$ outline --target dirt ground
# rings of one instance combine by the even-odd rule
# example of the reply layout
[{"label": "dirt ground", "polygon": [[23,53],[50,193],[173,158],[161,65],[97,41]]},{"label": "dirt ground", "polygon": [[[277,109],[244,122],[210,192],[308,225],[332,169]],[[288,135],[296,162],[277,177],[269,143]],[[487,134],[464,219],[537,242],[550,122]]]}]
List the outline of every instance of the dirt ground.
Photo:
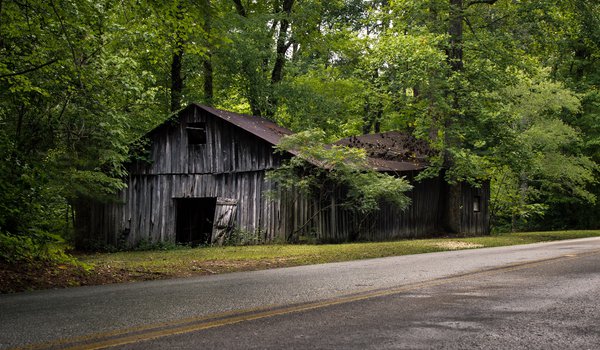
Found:
[{"label": "dirt ground", "polygon": [[24,264],[12,264],[0,263],[0,294],[45,289],[54,289],[80,286],[143,281],[150,280],[207,275],[238,271],[247,271],[296,265],[294,263],[277,259],[267,259],[260,261],[191,261],[189,265],[170,269],[168,272],[159,272],[142,269],[131,269],[117,268],[107,265],[98,265],[88,269],[80,266],[68,264],[37,264],[33,266]]},{"label": "dirt ground", "polygon": [[0,293],[12,293],[30,290],[60,288],[88,285],[94,285],[123,282],[137,280],[144,280],[155,279],[161,277],[154,274],[132,274],[132,272],[123,270],[115,270],[104,267],[97,267],[93,269],[87,270],[80,266],[69,265],[65,264],[46,264],[40,263],[35,265],[19,264],[12,264],[0,263]]}]

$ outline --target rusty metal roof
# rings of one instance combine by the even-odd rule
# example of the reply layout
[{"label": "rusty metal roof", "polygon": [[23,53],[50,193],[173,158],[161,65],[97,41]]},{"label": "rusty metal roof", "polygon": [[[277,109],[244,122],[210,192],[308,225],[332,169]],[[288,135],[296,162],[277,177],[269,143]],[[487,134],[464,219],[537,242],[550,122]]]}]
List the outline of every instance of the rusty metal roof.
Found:
[{"label": "rusty metal roof", "polygon": [[237,126],[274,145],[278,144],[278,143],[283,136],[294,134],[291,130],[285,128],[278,125],[273,122],[261,117],[231,112],[217,109],[199,104],[194,103],[193,105],[208,112],[213,115],[218,117]]},{"label": "rusty metal roof", "polygon": [[[374,170],[396,172],[422,170],[428,166],[427,158],[433,153],[426,141],[417,139],[409,134],[396,131],[389,132],[354,136],[339,140],[334,144],[344,146],[362,148],[367,152],[367,162]],[[294,134],[291,130],[280,126],[271,121],[261,117],[231,112],[217,109],[196,103],[192,103],[184,109],[199,108],[252,134],[274,145],[278,144],[282,137]],[[155,132],[164,125],[176,119],[171,118],[150,132]],[[293,150],[289,153],[296,154]],[[318,166],[323,166],[315,163]]]},{"label": "rusty metal roof", "polygon": [[[426,141],[416,139],[413,135],[395,131],[390,132],[364,135],[351,137],[340,140],[334,144],[352,147],[360,147],[367,151],[367,162],[375,171],[395,171],[399,172],[425,169],[427,165],[426,158],[431,152]],[[293,132],[261,117],[220,110],[199,104],[192,104],[206,111],[243,129],[274,145],[278,144],[282,137],[293,134]],[[311,161],[314,165],[321,166],[317,162]],[[298,155],[293,150],[289,152]]]},{"label": "rusty metal roof", "polygon": [[291,130],[282,127],[266,119],[261,117],[231,112],[217,109],[196,103],[192,103],[177,113],[172,115],[165,121],[148,132],[147,135],[159,132],[164,127],[178,122],[179,117],[183,111],[193,108],[198,108],[203,110],[248,132],[274,145],[278,144],[279,140],[284,136],[294,134]]},{"label": "rusty metal roof", "polygon": [[335,144],[351,147],[362,148],[367,152],[368,162],[375,170],[382,171],[405,171],[420,170],[426,168],[428,164],[427,158],[433,154],[433,153],[427,142],[416,138],[410,134],[397,131],[391,131],[389,132],[363,135],[350,137],[339,140]]}]

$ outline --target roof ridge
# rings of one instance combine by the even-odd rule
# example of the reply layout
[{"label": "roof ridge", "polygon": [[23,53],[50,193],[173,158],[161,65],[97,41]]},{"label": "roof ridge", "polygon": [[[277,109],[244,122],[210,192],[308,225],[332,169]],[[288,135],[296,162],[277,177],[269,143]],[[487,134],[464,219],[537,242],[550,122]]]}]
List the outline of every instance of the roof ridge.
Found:
[{"label": "roof ridge", "polygon": [[256,136],[276,146],[283,136],[294,134],[291,130],[281,126],[276,123],[261,116],[256,116],[248,114],[243,114],[219,109],[197,103],[192,103],[192,105],[216,116],[223,120],[251,133]]}]

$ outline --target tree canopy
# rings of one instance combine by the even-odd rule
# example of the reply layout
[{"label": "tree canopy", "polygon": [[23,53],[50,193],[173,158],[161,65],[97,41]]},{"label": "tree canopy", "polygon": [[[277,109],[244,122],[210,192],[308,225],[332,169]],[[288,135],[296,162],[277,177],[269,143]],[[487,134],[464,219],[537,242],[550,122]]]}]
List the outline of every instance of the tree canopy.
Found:
[{"label": "tree canopy", "polygon": [[32,232],[68,235],[73,215],[72,204],[82,196],[105,200],[124,186],[125,163],[138,137],[192,100],[228,110],[264,116],[298,132],[318,128],[330,139],[379,131],[402,130],[429,141],[436,152],[429,174],[445,168],[447,181],[492,182],[493,222],[497,229],[569,228],[600,227],[598,174],[600,158],[600,4],[593,0],[332,0],[173,0],[168,2],[152,0],[0,0],[0,235],[32,238]]}]

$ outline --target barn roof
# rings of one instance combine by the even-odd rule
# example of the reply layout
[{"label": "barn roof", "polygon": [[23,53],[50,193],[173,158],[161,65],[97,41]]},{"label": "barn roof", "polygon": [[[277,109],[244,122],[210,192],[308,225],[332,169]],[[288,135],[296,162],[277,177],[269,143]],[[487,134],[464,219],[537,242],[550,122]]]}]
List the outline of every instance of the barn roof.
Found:
[{"label": "barn roof", "polygon": [[[334,144],[365,149],[368,163],[374,170],[399,172],[425,169],[428,164],[427,157],[433,154],[426,141],[417,139],[410,134],[397,131],[354,136],[339,140]],[[184,109],[199,108],[252,134],[268,142],[273,145],[277,145],[283,136],[292,135],[292,131],[262,117],[236,113],[217,109],[196,103],[192,103]],[[176,120],[180,114],[177,114],[152,130],[150,134],[156,132],[163,127]],[[289,153],[296,154],[296,152],[292,151]]]},{"label": "barn roof", "polygon": [[[428,164],[426,159],[432,153],[426,141],[417,139],[410,134],[396,131],[355,136],[340,140],[335,144],[353,147],[359,147],[366,150],[368,163],[375,171],[408,171],[424,169]],[[274,145],[284,136],[293,134],[292,131],[261,117],[220,110],[199,104],[192,104],[195,106],[208,112],[245,130]]]},{"label": "barn roof", "polygon": [[199,104],[194,103],[193,105],[237,126],[238,127],[253,134],[258,137],[274,145],[276,145],[283,136],[294,134],[291,130],[280,126],[271,121],[261,117],[231,112],[217,109]]},{"label": "barn roof", "polygon": [[169,118],[149,132],[148,135],[158,132],[163,128],[178,122],[179,118],[182,114],[182,112],[193,108],[198,108],[205,111],[246,131],[274,145],[278,144],[280,139],[284,136],[294,134],[291,130],[280,126],[271,121],[261,117],[231,112],[217,109],[196,103],[192,103]]},{"label": "barn roof", "polygon": [[338,141],[334,144],[351,147],[362,148],[367,152],[368,162],[375,170],[382,171],[403,171],[420,170],[426,168],[428,164],[427,158],[433,154],[427,142],[416,138],[410,134],[397,131],[391,131],[383,133],[370,134],[345,138]]}]

